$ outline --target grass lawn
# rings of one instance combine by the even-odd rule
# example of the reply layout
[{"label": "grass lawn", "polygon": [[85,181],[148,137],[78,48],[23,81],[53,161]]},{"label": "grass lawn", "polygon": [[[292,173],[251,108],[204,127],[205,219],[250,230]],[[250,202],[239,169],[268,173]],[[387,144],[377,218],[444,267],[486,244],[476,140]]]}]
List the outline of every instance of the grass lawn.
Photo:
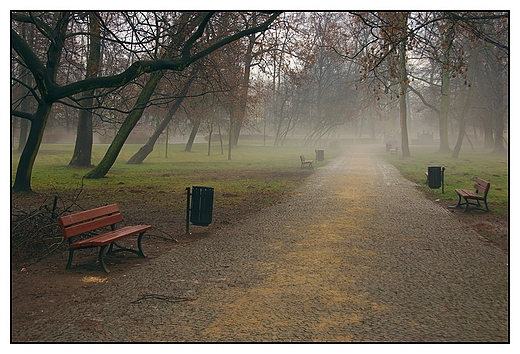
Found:
[{"label": "grass lawn", "polygon": [[[92,168],[81,168],[68,166],[74,148],[72,144],[43,144],[40,149],[33,171],[32,190],[39,193],[58,193],[82,189],[84,194],[97,195],[102,199],[104,194],[117,193],[119,199],[131,198],[150,190],[150,195],[165,194],[179,195],[185,193],[186,187],[197,186],[211,186],[222,195],[227,195],[223,202],[231,205],[247,199],[251,191],[264,192],[267,203],[274,195],[289,191],[298,184],[299,180],[294,178],[294,174],[306,174],[305,169],[301,169],[299,155],[304,154],[310,159],[315,159],[314,147],[290,146],[279,147],[265,146],[239,145],[232,150],[232,159],[228,160],[226,146],[222,155],[219,145],[212,146],[211,155],[207,155],[207,144],[195,144],[191,152],[184,152],[184,145],[169,145],[167,158],[165,145],[158,145],[141,165],[125,163],[142,145],[125,145],[115,163],[104,179],[82,179]],[[98,144],[93,147],[92,163],[96,164],[101,160],[108,146]],[[339,150],[326,149],[324,162],[315,163],[316,167],[339,155]],[[20,153],[12,152],[12,182],[15,175]],[[151,203],[161,203],[156,197],[142,202]],[[183,208],[182,203],[177,203],[179,208]]]},{"label": "grass lawn", "polygon": [[[411,157],[403,158],[398,154],[382,154],[386,159],[402,172],[406,178],[418,184],[419,188],[428,194],[442,200],[459,200],[455,188],[473,189],[475,178],[479,177],[491,183],[488,195],[488,203],[491,211],[498,214],[507,214],[509,210],[509,169],[507,156],[492,155],[490,149],[478,149],[474,152],[468,148],[460,154],[458,159],[451,158],[451,154],[437,154],[438,147],[430,146],[411,146]],[[444,185],[444,195],[441,188],[437,189],[430,189],[426,184],[426,179],[424,172],[428,171],[428,166],[441,166],[445,166]]]}]

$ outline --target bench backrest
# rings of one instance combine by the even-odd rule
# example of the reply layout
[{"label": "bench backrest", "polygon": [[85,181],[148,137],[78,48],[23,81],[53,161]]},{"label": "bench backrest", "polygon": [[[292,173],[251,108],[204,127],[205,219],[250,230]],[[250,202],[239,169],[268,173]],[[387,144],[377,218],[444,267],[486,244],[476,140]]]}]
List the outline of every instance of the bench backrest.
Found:
[{"label": "bench backrest", "polygon": [[489,190],[490,186],[490,182],[488,182],[480,178],[477,178],[474,187],[477,193],[480,191],[483,195],[484,196],[486,196]]},{"label": "bench backrest", "polygon": [[122,221],[122,216],[118,207],[117,204],[113,204],[64,216],[58,218],[58,222],[61,228],[65,239],[104,227],[114,225],[114,224]]},{"label": "bench backrest", "polygon": [[300,155],[300,158],[302,163],[306,161],[304,155]]}]

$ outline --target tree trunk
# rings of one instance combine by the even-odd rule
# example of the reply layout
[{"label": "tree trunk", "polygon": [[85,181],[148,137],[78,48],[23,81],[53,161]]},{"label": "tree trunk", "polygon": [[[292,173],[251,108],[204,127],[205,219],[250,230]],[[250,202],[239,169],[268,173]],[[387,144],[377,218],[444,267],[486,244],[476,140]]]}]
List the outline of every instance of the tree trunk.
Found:
[{"label": "tree trunk", "polygon": [[225,154],[224,153],[223,143],[221,131],[220,121],[218,121],[218,129],[219,139],[221,150],[221,155]]},{"label": "tree trunk", "polygon": [[252,33],[249,37],[249,42],[245,56],[244,61],[244,73],[240,87],[237,115],[235,122],[233,141],[233,145],[237,145],[242,125],[245,118],[247,105],[248,94],[248,90],[250,78],[250,74],[252,58],[252,52],[255,41],[256,35]]},{"label": "tree trunk", "polygon": [[[87,167],[92,166],[91,160],[93,141],[93,133],[92,112],[88,110],[80,110],[79,115],[76,139],[74,151],[69,165]],[[85,100],[85,105],[91,105],[93,102],[92,97]]]},{"label": "tree trunk", "polygon": [[200,118],[198,119],[193,121],[193,124],[191,132],[184,150],[186,152],[191,152],[194,141],[200,125]]},{"label": "tree trunk", "polygon": [[[31,125],[27,141],[20,158],[14,184],[12,190],[15,191],[31,191],[31,179],[33,166],[43,137],[44,132],[54,100],[48,99],[49,87],[45,82],[45,75],[40,75],[34,76],[33,72],[33,77],[38,90],[41,94],[36,112],[31,118]],[[67,19],[69,16],[69,12],[62,12],[53,31],[53,37],[48,49],[46,67],[47,75],[55,80],[63,47],[66,29],[68,25]],[[33,65],[36,66],[40,64],[35,57],[29,55],[27,60],[23,58],[29,68]],[[28,48],[21,44],[18,48],[22,53]],[[11,38],[17,40],[17,35]]]},{"label": "tree trunk", "polygon": [[494,64],[495,69],[494,72],[496,73],[495,78],[492,83],[493,88],[492,111],[493,119],[495,123],[494,136],[494,147],[493,154],[501,155],[506,153],[504,145],[504,138],[503,134],[504,128],[504,114],[505,110],[504,101],[504,89],[505,85],[503,83],[503,70],[499,62]]},{"label": "tree trunk", "polygon": [[478,54],[478,49],[473,49],[469,62],[469,66],[468,70],[470,75],[469,82],[468,92],[465,105],[461,114],[459,118],[459,129],[458,138],[454,150],[452,154],[452,158],[458,158],[461,148],[462,144],[465,134],[466,116],[468,111],[469,111],[473,89],[474,84],[475,72]]},{"label": "tree trunk", "polygon": [[452,151],[449,146],[448,131],[448,116],[450,101],[450,74],[447,68],[445,68],[442,73],[441,94],[441,104],[439,118],[439,130],[440,146],[438,152],[443,153],[447,153]]},{"label": "tree trunk", "polygon": [[[21,119],[20,124],[19,144],[17,151],[23,151],[24,148],[27,141],[27,136],[29,129],[29,121],[26,119]],[[34,35],[33,31],[27,31],[27,24],[22,24],[22,35],[27,41],[31,48],[34,44]],[[28,99],[29,96],[21,102],[21,108],[23,112],[31,112],[31,100]],[[32,76],[27,72],[23,77],[23,82],[29,87],[33,86]]]},{"label": "tree trunk", "polygon": [[[195,78],[196,72],[194,72],[182,89],[179,96],[175,101],[168,113],[165,119],[159,124],[154,132],[145,145],[128,160],[126,164],[141,164],[144,160],[153,150],[155,144],[157,140],[162,133],[167,127],[171,120],[182,103],[188,91],[190,86],[193,82]],[[165,143],[168,144],[168,141]]]},{"label": "tree trunk", "polygon": [[466,132],[465,134],[466,138],[471,147],[471,149],[474,153],[475,150],[473,144],[470,139],[468,135],[467,134]]},{"label": "tree trunk", "polygon": [[498,110],[494,112],[495,124],[495,137],[493,154],[499,154],[497,155],[505,154],[506,150],[504,146],[504,135],[503,137],[504,126],[503,109],[496,109]]},{"label": "tree trunk", "polygon": [[[21,118],[23,119],[20,119],[20,125],[19,144],[17,150],[18,151],[23,151],[24,148],[27,141],[27,136],[29,129],[29,120],[25,119]],[[25,110],[25,105],[23,101],[22,103],[22,108],[25,112],[29,110]]]},{"label": "tree trunk", "polygon": [[229,134],[228,145],[228,158],[226,159],[231,160],[232,158],[232,149],[233,135],[232,135],[234,131],[234,123],[232,122],[230,122]]},{"label": "tree trunk", "polygon": [[52,104],[47,104],[42,100],[39,104],[36,113],[32,116],[28,139],[20,158],[14,183],[12,190],[15,191],[31,191],[31,179],[33,167],[42,139],[44,131],[52,106]]},{"label": "tree trunk", "polygon": [[407,112],[406,110],[407,106],[406,99],[406,95],[402,95],[399,100],[400,106],[400,118],[401,140],[401,145],[402,157],[408,157],[411,155],[410,152],[408,139],[407,122]]},{"label": "tree trunk", "polygon": [[453,26],[452,26],[446,30],[447,32],[444,37],[444,43],[443,64],[441,82],[441,98],[439,120],[439,130],[440,146],[438,152],[441,153],[448,153],[452,151],[449,146],[448,125],[448,116],[450,105],[450,79],[451,75],[450,70],[450,53],[455,33]]},{"label": "tree trunk", "polygon": [[208,138],[208,145],[207,156],[210,156],[211,152],[211,144],[213,129],[213,119],[214,117],[212,115],[209,127]]},{"label": "tree trunk", "polygon": [[[78,128],[76,134],[77,134],[74,152],[69,165],[88,167],[92,165],[91,161],[93,140],[93,116],[92,111],[88,108],[92,107],[94,90],[87,91],[82,95],[86,98],[82,102],[82,106],[87,108],[86,110],[81,110],[79,114]],[[98,18],[95,16],[89,16],[89,31],[90,39],[89,54],[86,71],[86,79],[97,77],[100,69],[101,46],[100,33],[100,26]]]},{"label": "tree trunk", "polygon": [[113,165],[119,154],[126,140],[137,123],[140,119],[146,107],[146,105],[163,75],[163,71],[157,71],[152,74],[140,94],[135,104],[131,113],[127,117],[114,138],[111,144],[100,163],[95,168],[85,175],[86,178],[93,179],[103,178],[108,172]]},{"label": "tree trunk", "polygon": [[406,59],[405,55],[406,49],[406,40],[403,39],[400,44],[399,59],[401,75],[400,86],[400,96],[399,100],[400,106],[400,117],[401,139],[401,149],[403,157],[409,157],[410,153],[408,137],[407,122],[407,104],[406,100],[408,88],[408,82],[406,66]]},{"label": "tree trunk", "polygon": [[[483,124],[484,132],[484,147],[487,148],[493,148],[494,146],[493,125],[492,106],[490,102],[488,111],[489,113],[485,115]],[[489,101],[491,100],[490,98]]]}]

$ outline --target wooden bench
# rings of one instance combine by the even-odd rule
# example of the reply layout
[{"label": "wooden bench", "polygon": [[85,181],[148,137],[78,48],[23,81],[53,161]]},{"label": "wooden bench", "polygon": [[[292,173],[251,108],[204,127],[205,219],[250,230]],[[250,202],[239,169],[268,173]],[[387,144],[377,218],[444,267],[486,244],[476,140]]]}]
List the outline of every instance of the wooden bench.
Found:
[{"label": "wooden bench", "polygon": [[305,167],[307,165],[312,168],[313,160],[306,160],[304,155],[300,155],[301,165],[301,167]]},{"label": "wooden bench", "polygon": [[[143,258],[147,257],[142,250],[141,240],[145,232],[152,227],[149,225],[143,225],[127,226],[116,229],[115,224],[123,220],[119,207],[115,204],[109,205],[60,217],[58,221],[63,233],[64,239],[68,240],[69,244],[69,256],[67,270],[71,267],[73,255],[76,250],[96,247],[100,247],[99,252],[99,262],[103,270],[107,273],[110,273],[104,261],[103,256],[106,247],[109,246],[107,254],[123,251],[128,251],[134,253]],[[115,241],[138,234],[137,241],[138,250],[131,249],[122,247],[116,244]],[[105,227],[110,227],[110,231],[106,231]],[[98,229],[98,234],[91,235]],[[86,238],[81,236],[89,235]],[[114,246],[119,248],[114,250]]]},{"label": "wooden bench", "polygon": [[398,148],[397,146],[395,149],[391,148],[389,149],[389,153],[393,153],[397,154]]},{"label": "wooden bench", "polygon": [[[468,210],[470,204],[482,208],[480,201],[483,201],[485,205],[485,209],[489,212],[487,201],[487,195],[490,187],[490,183],[480,178],[476,178],[474,186],[475,191],[471,190],[459,189],[454,190],[458,195],[459,199],[456,208],[466,205],[464,212]],[[468,200],[476,200],[476,203],[472,203]],[[465,199],[465,203],[461,203],[461,199]]]}]

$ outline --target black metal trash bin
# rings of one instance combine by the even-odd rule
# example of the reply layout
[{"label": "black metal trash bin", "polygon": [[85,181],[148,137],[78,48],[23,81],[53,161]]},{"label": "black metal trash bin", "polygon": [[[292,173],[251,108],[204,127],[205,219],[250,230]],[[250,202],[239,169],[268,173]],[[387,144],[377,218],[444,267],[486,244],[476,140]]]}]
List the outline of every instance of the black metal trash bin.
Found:
[{"label": "black metal trash bin", "polygon": [[316,156],[316,160],[320,162],[323,161],[324,161],[324,150],[315,150]]},{"label": "black metal trash bin", "polygon": [[212,223],[213,200],[214,198],[214,189],[211,187],[193,186],[192,191],[192,199],[191,216],[190,220],[193,225],[202,226],[207,226]]},{"label": "black metal trash bin", "polygon": [[428,184],[429,188],[431,188],[436,189],[441,187],[443,180],[442,171],[442,167],[440,166],[429,166],[428,169]]}]

